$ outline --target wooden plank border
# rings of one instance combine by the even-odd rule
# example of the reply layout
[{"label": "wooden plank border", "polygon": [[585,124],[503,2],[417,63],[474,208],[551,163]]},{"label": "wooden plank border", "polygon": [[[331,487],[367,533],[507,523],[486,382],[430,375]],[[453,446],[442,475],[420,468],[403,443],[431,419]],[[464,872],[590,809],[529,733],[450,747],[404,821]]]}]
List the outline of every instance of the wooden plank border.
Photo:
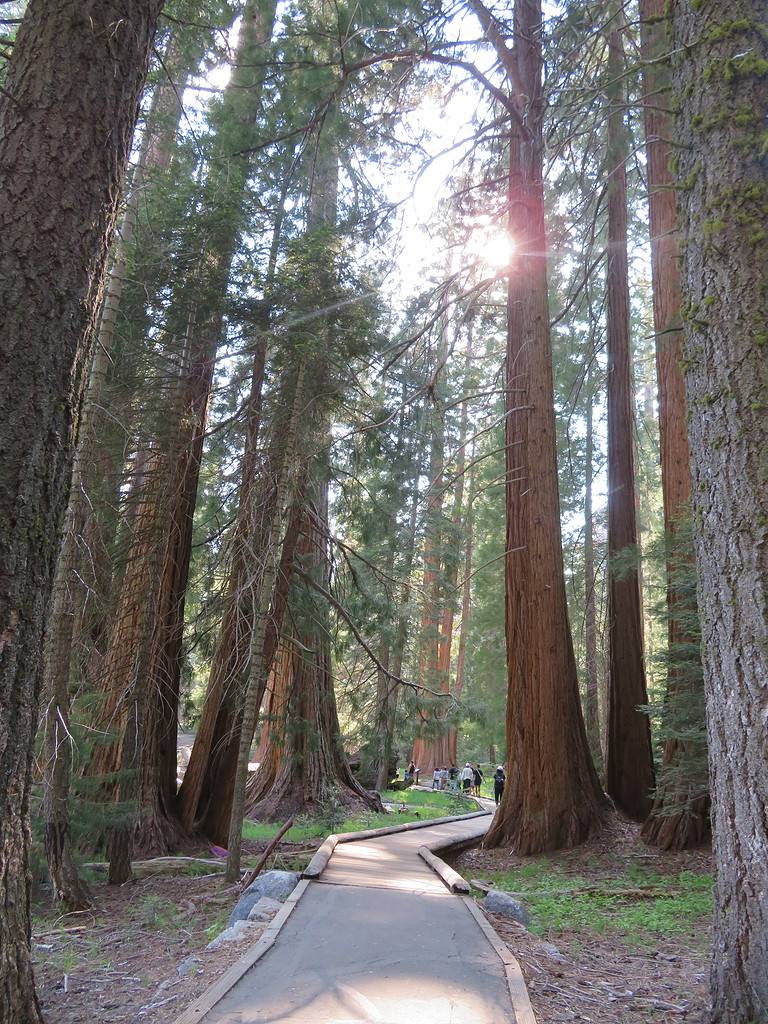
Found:
[{"label": "wooden plank border", "polygon": [[[329,835],[318,850],[302,873],[302,878],[309,879],[314,879],[320,876],[327,865],[334,850],[338,844],[358,841],[424,828],[490,815],[492,812],[487,809],[456,816],[447,816],[435,819],[412,822],[372,829],[346,833]],[[453,844],[443,844],[442,848]]]},{"label": "wooden plank border", "polygon": [[[303,873],[300,881],[275,917],[266,928],[258,942],[228,969],[219,980],[207,989],[177,1017],[173,1024],[199,1024],[210,1011],[231,989],[274,945],[280,932],[312,880],[318,877],[326,867],[336,846],[340,843],[360,841],[381,836],[486,816],[492,813],[486,809],[463,815],[420,821],[349,833],[328,835]],[[423,850],[448,873],[455,875],[459,882],[466,886],[465,880],[437,857],[425,845],[417,850],[421,857]],[[434,849],[444,849],[476,842],[473,838],[467,841],[451,842],[438,841]],[[518,1024],[536,1024],[535,1020],[529,1021],[522,1019]],[[430,864],[444,880],[443,876],[438,868]]]},{"label": "wooden plank border", "polygon": [[504,965],[508,989],[516,1024],[537,1024],[526,985],[519,963],[475,902],[469,895],[460,898],[479,926]]},{"label": "wooden plank border", "polygon": [[468,894],[470,890],[470,885],[462,876],[441,859],[435,855],[428,846],[421,846],[418,850],[418,855],[441,879],[452,894],[459,892]]},{"label": "wooden plank border", "polygon": [[219,980],[209,987],[175,1019],[174,1024],[199,1024],[205,1016],[234,986],[274,945],[280,932],[309,885],[309,881],[302,879],[287,899],[282,908],[267,926],[257,943],[253,946],[224,973]]}]

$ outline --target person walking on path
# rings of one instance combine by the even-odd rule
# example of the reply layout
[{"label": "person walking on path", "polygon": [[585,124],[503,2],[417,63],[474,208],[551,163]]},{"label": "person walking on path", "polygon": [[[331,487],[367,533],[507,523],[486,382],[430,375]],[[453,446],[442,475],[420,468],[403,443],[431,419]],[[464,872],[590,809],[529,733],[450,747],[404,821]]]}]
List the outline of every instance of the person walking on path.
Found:
[{"label": "person walking on path", "polygon": [[494,788],[494,795],[495,803],[498,807],[499,803],[504,790],[505,778],[506,778],[503,766],[499,765],[497,768],[493,778]]},{"label": "person walking on path", "polygon": [[436,767],[433,772],[432,790],[439,790],[440,788],[441,772],[440,768]]},{"label": "person walking on path", "polygon": [[481,786],[484,776],[479,764],[478,762],[473,769],[473,794],[479,797]]},{"label": "person walking on path", "polygon": [[470,763],[466,762],[464,769],[462,771],[461,775],[464,793],[468,795],[474,783],[474,772]]}]

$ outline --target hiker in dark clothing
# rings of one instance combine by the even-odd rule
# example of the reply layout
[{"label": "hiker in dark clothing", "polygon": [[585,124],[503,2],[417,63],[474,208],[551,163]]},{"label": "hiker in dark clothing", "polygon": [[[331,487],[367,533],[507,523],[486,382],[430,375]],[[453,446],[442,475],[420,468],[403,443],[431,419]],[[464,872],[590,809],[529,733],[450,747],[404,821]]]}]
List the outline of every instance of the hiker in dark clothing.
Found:
[{"label": "hiker in dark clothing", "polygon": [[476,796],[480,796],[480,789],[484,777],[479,764],[476,764],[473,770],[473,791]]},{"label": "hiker in dark clothing", "polygon": [[494,797],[496,805],[498,805],[504,790],[505,778],[506,778],[503,766],[499,765],[493,777],[494,789]]}]

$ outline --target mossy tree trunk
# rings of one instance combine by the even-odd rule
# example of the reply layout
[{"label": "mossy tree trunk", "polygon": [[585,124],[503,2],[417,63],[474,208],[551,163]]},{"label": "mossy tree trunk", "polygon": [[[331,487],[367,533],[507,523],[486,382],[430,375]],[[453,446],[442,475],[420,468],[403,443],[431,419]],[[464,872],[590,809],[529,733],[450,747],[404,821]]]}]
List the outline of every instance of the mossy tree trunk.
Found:
[{"label": "mossy tree trunk", "polygon": [[691,454],[693,527],[696,551],[709,750],[715,868],[714,935],[711,970],[712,1020],[716,1024],[757,1024],[768,1012],[768,765],[765,725],[768,705],[768,435],[768,236],[764,219],[768,198],[768,152],[764,143],[768,113],[768,41],[763,0],[712,0],[705,4],[686,2],[672,5],[675,121],[679,228],[682,240],[683,352]]}]

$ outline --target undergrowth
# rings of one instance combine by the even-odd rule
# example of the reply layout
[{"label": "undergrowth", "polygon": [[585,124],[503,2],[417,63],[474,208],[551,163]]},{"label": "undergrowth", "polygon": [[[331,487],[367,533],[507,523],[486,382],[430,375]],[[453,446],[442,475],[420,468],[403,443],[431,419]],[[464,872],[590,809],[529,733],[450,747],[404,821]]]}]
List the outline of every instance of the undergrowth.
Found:
[{"label": "undergrowth", "polygon": [[[342,833],[466,813],[476,809],[476,805],[461,795],[408,789],[403,791],[383,791],[381,795],[382,801],[393,806],[393,811],[384,815],[371,812],[364,812],[343,818],[324,814],[301,817],[286,835],[287,841],[298,844],[311,842],[324,837],[331,832]],[[258,822],[246,820],[243,827],[243,838],[254,841],[267,841],[275,836],[281,827],[279,823]],[[398,809],[403,805],[407,806],[405,812]]]},{"label": "undergrowth", "polygon": [[712,910],[712,876],[684,870],[675,875],[662,875],[634,866],[616,877],[595,879],[565,874],[544,859],[493,874],[493,886],[519,896],[531,910],[530,930],[539,935],[552,938],[567,931],[592,931],[598,933],[618,933],[641,944],[661,935],[695,935],[702,920],[708,918]]}]

